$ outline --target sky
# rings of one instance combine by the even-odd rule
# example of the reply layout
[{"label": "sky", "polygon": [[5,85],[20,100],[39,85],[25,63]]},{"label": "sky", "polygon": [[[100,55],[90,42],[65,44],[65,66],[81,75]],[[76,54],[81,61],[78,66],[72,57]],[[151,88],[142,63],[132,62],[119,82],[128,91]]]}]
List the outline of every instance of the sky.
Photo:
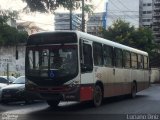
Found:
[{"label": "sky", "polygon": [[[19,20],[16,21],[20,22],[31,21],[37,23],[35,24],[46,30],[54,30],[54,15],[52,14],[44,14],[36,12],[34,13],[30,13],[28,14],[22,13],[23,8],[26,6],[26,3],[22,2],[22,0],[0,0],[0,9],[9,9],[14,10],[21,11],[19,15],[20,15],[20,16]],[[103,4],[105,0],[93,0],[93,3],[95,7],[94,11],[99,11],[99,12],[104,10],[104,4]],[[65,10],[63,9],[59,9],[55,11],[58,12],[63,12],[67,10],[65,8]]]},{"label": "sky", "polygon": [[108,5],[108,13],[107,17],[108,19],[107,24],[110,25],[117,19],[120,18],[123,20],[124,20],[130,23],[136,27],[140,26],[139,25],[139,0],[109,0]]}]

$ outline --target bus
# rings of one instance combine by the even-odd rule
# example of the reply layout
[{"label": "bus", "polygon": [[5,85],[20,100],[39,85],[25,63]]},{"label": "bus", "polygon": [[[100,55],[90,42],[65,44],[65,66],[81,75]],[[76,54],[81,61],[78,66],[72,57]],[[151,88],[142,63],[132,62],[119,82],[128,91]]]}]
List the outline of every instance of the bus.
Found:
[{"label": "bus", "polygon": [[85,33],[78,31],[56,31],[52,32],[47,32],[37,33],[29,36],[26,47],[25,70],[26,80],[26,84],[25,84],[27,92],[35,93],[39,98],[46,100],[48,104],[52,107],[56,107],[62,101],[76,101],[80,102],[85,101],[92,101],[93,105],[97,107],[101,105],[103,98],[124,95],[128,95],[133,98],[136,96],[136,93],[149,87],[149,58],[148,53],[137,49],[133,48],[105,39]]}]

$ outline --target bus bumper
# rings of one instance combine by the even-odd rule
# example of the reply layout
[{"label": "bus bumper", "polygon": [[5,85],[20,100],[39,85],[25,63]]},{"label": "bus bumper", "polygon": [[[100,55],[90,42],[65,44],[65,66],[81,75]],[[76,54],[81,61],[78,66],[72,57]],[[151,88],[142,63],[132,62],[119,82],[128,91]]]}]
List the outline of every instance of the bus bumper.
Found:
[{"label": "bus bumper", "polygon": [[52,88],[46,87],[37,88],[37,90],[31,91],[29,92],[34,92],[40,99],[47,100],[53,100],[68,101],[80,101],[78,102],[92,100],[93,98],[93,86],[89,85],[85,86],[87,85],[76,85],[78,86],[71,87],[70,86],[67,90],[66,87],[56,87]]}]

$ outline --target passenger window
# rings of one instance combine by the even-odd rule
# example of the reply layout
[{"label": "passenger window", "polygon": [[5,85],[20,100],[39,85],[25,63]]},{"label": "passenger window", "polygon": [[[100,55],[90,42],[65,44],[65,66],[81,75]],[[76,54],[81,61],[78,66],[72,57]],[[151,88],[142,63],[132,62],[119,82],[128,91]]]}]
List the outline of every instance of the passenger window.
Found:
[{"label": "passenger window", "polygon": [[117,48],[115,48],[115,59],[114,57],[115,61],[115,66],[118,67],[122,67],[122,50]]},{"label": "passenger window", "polygon": [[138,67],[139,69],[143,69],[144,67],[143,60],[144,62],[143,57],[142,55],[138,55]]},{"label": "passenger window", "polygon": [[131,59],[130,52],[126,51],[123,51],[123,59],[124,67],[126,68],[130,68],[131,66]]},{"label": "passenger window", "polygon": [[132,66],[132,68],[136,68],[137,69],[138,68],[137,59],[137,54],[133,53],[131,53]]},{"label": "passenger window", "polygon": [[93,43],[93,51],[94,61],[94,65],[97,66],[102,66],[103,64],[103,55],[102,48],[102,44],[97,43]]},{"label": "passenger window", "polygon": [[92,71],[93,70],[93,66],[92,55],[92,49],[91,45],[87,44],[84,44],[83,42],[83,64],[82,62],[81,66],[83,70],[82,69],[83,73],[85,71]]},{"label": "passenger window", "polygon": [[106,66],[113,66],[113,47],[105,45],[103,46],[103,50],[104,64]]},{"label": "passenger window", "polygon": [[144,69],[148,69],[148,57],[144,56]]}]

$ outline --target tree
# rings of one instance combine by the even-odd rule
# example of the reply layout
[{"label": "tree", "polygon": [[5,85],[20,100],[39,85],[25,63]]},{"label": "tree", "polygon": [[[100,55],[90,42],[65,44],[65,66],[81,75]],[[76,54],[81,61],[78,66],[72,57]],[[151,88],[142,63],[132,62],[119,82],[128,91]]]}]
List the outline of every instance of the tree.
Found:
[{"label": "tree", "polygon": [[[68,9],[69,11],[71,7],[72,9],[73,10],[77,10],[75,9],[81,8],[81,4],[82,0],[21,0],[27,3],[27,6],[23,9],[26,10],[27,10],[31,12],[36,12],[36,11],[44,13],[52,12],[53,14],[54,12],[57,8],[63,7]],[[86,5],[85,8],[85,10],[89,11],[90,13],[90,11],[93,6],[91,5]],[[88,9],[89,8],[91,9]]]},{"label": "tree", "polygon": [[54,13],[54,11],[58,8],[62,7],[67,8],[70,12],[70,29],[72,29],[72,11],[80,8],[82,9],[82,30],[83,32],[85,27],[84,23],[85,25],[84,16],[84,12],[91,13],[92,13],[93,7],[93,5],[89,5],[83,4],[84,2],[84,0],[21,0],[27,3],[27,6],[23,9],[26,11],[31,12],[35,12],[37,11],[43,13],[47,13],[49,12]]},{"label": "tree", "polygon": [[17,16],[13,16],[15,15],[15,12],[5,11],[4,11],[3,11],[1,16],[0,14],[0,44],[1,46],[16,45],[19,43],[23,43],[27,41],[26,40],[28,36],[27,32],[20,32],[15,28],[8,25],[7,22],[8,20],[13,18]]},{"label": "tree", "polygon": [[154,38],[152,32],[149,28],[136,28],[128,23],[122,20],[118,20],[114,22],[112,26],[111,26],[106,30],[102,28],[102,29],[101,33],[103,38],[111,40],[128,46],[133,47],[138,49],[143,50],[147,52],[152,53],[154,49],[157,49],[157,45],[154,42]]}]

